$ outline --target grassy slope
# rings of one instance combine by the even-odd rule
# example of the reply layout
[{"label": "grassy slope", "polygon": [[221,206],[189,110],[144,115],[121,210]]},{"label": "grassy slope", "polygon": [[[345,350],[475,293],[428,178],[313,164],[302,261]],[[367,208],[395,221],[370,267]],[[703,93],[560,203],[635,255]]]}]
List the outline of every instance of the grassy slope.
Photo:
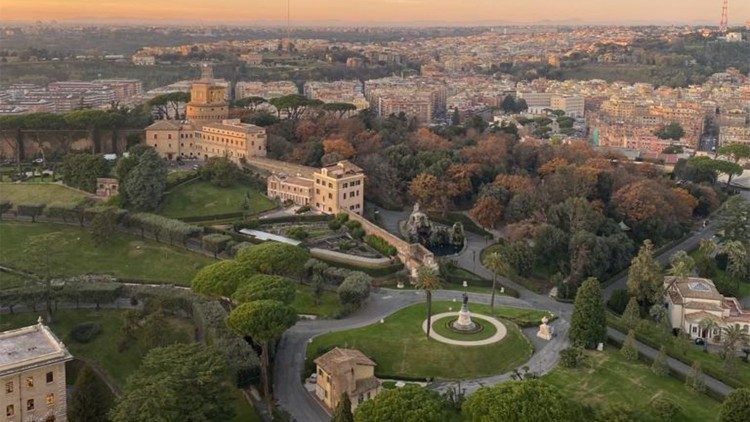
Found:
[{"label": "grassy slope", "polygon": [[33,271],[33,264],[25,262],[23,249],[29,237],[52,232],[63,232],[70,243],[60,260],[59,274],[68,276],[89,273],[106,273],[125,278],[136,278],[157,281],[166,281],[188,286],[196,270],[214,261],[207,257],[152,241],[117,232],[112,234],[112,241],[107,247],[99,248],[94,245],[89,231],[78,227],[58,224],[35,223],[18,223],[2,222],[0,226],[0,237],[2,241],[2,254],[0,254],[0,263],[11,267]]},{"label": "grassy slope", "polygon": [[558,367],[542,378],[577,401],[590,405],[601,405],[606,403],[621,402],[636,408],[646,408],[651,399],[658,395],[666,395],[682,408],[682,415],[675,420],[700,421],[714,420],[720,403],[705,395],[697,393],[685,387],[681,381],[669,376],[658,376],[652,373],[647,365],[641,362],[631,362],[624,360],[614,349],[609,349],[603,353],[587,352],[589,359],[588,367],[573,369]]},{"label": "grassy slope", "polygon": [[291,305],[298,313],[303,314],[329,318],[335,317],[339,310],[340,304],[337,293],[330,291],[324,291],[320,300],[320,305],[315,305],[313,294],[313,290],[310,286],[299,284],[296,287],[296,292],[295,299]]},{"label": "grassy slope", "polygon": [[[326,334],[315,338],[307,351],[307,360],[311,361],[321,353],[334,345],[357,348],[377,362],[376,375],[383,377],[432,377],[454,379],[484,376],[501,373],[516,367],[526,361],[531,355],[532,347],[515,325],[507,322],[508,336],[501,342],[486,346],[469,347],[451,346],[427,339],[421,327],[426,314],[425,304],[420,303],[406,308],[384,319],[386,324],[375,324],[362,328]],[[457,312],[457,304],[450,302],[434,302],[433,313],[447,312],[450,306]],[[527,312],[514,309],[507,310],[498,308],[497,314],[518,317],[531,318]],[[472,307],[473,312],[482,312],[486,309],[477,305]],[[538,311],[536,316],[540,317],[545,312]]]},{"label": "grassy slope", "polygon": [[[237,185],[227,188],[219,188],[206,181],[198,180],[177,187],[170,191],[163,199],[160,213],[165,216],[175,218],[181,218],[191,216],[203,216],[246,211],[251,214],[274,208],[274,203],[257,191],[247,186]],[[241,209],[246,193],[250,193],[251,203],[250,208],[246,210]]]},{"label": "grassy slope", "polygon": [[67,187],[55,184],[31,183],[0,183],[0,200],[9,200],[15,207],[21,203],[32,203],[59,204],[76,203],[85,198],[85,194]]}]

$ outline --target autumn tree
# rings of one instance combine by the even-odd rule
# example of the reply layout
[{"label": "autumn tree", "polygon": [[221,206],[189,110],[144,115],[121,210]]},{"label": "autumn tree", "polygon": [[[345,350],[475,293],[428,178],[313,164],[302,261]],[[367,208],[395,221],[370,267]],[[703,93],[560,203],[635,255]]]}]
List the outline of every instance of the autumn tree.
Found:
[{"label": "autumn tree", "polygon": [[493,167],[504,167],[508,157],[508,150],[506,138],[495,135],[493,136],[489,135],[481,138],[476,145],[463,148],[460,152],[462,158],[468,162]]},{"label": "autumn tree", "polygon": [[413,139],[416,149],[422,151],[449,150],[452,146],[449,141],[426,128],[419,128],[414,134]]},{"label": "autumn tree", "polygon": [[356,152],[354,148],[351,143],[343,139],[327,139],[323,141],[323,146],[325,154],[338,153],[344,159],[348,159],[352,157]]},{"label": "autumn tree", "polygon": [[481,225],[484,227],[492,228],[494,229],[500,221],[502,217],[502,213],[503,209],[502,204],[497,198],[486,196],[478,199],[473,208],[469,211],[469,215]]},{"label": "autumn tree", "polygon": [[409,183],[409,194],[424,207],[427,209],[438,210],[443,203],[443,198],[445,193],[441,191],[442,186],[437,177],[428,173],[420,173]]}]

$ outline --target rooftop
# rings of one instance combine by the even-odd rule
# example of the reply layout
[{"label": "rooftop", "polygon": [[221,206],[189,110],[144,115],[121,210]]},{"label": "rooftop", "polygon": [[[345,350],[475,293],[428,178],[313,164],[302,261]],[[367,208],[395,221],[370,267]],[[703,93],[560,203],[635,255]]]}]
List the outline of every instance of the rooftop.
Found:
[{"label": "rooftop", "polygon": [[348,366],[353,364],[362,365],[375,366],[376,364],[359,350],[353,349],[346,349],[337,347],[315,359],[315,364],[319,366],[328,373],[339,372],[336,370],[346,370]]},{"label": "rooftop", "polygon": [[668,289],[676,289],[684,299],[705,299],[722,301],[724,297],[719,293],[714,284],[710,279],[695,277],[678,278],[670,276],[664,278],[664,286],[672,286]]},{"label": "rooftop", "polygon": [[41,323],[41,317],[39,323],[35,325],[8,331],[0,333],[0,376],[51,364],[71,360],[72,356],[61,341],[54,335],[48,327]]}]

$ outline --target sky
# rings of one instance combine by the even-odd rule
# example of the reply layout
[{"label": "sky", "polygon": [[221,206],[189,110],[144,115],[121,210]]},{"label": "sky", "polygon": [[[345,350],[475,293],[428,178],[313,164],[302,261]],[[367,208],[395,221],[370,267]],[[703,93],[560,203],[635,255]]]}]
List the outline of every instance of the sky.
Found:
[{"label": "sky", "polygon": [[[722,0],[469,0],[290,0],[290,20],[294,25],[321,24],[455,24],[561,22],[602,23],[678,23],[719,22]],[[277,23],[286,20],[286,0],[280,0],[5,0],[0,2],[0,21],[92,21],[96,20],[129,22],[142,21],[174,22],[185,21],[212,23]],[[729,23],[743,23],[750,18],[750,0],[729,0]]]}]

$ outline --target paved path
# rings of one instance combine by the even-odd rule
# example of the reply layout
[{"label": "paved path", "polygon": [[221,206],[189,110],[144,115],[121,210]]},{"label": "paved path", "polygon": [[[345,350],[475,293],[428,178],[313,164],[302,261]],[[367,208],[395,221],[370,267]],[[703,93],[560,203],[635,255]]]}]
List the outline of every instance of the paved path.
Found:
[{"label": "paved path", "polygon": [[[457,345],[469,347],[476,346],[489,345],[497,342],[503,339],[507,334],[507,330],[504,324],[492,317],[480,314],[472,314],[473,318],[482,320],[493,325],[496,329],[496,333],[490,337],[485,339],[469,341],[456,340],[445,337],[437,333],[434,329],[430,331],[430,337],[440,342],[453,345]],[[456,316],[458,312],[446,312],[431,316],[430,319],[433,325],[439,319],[452,316]],[[422,328],[425,333],[427,332],[427,319],[422,323]]]}]

